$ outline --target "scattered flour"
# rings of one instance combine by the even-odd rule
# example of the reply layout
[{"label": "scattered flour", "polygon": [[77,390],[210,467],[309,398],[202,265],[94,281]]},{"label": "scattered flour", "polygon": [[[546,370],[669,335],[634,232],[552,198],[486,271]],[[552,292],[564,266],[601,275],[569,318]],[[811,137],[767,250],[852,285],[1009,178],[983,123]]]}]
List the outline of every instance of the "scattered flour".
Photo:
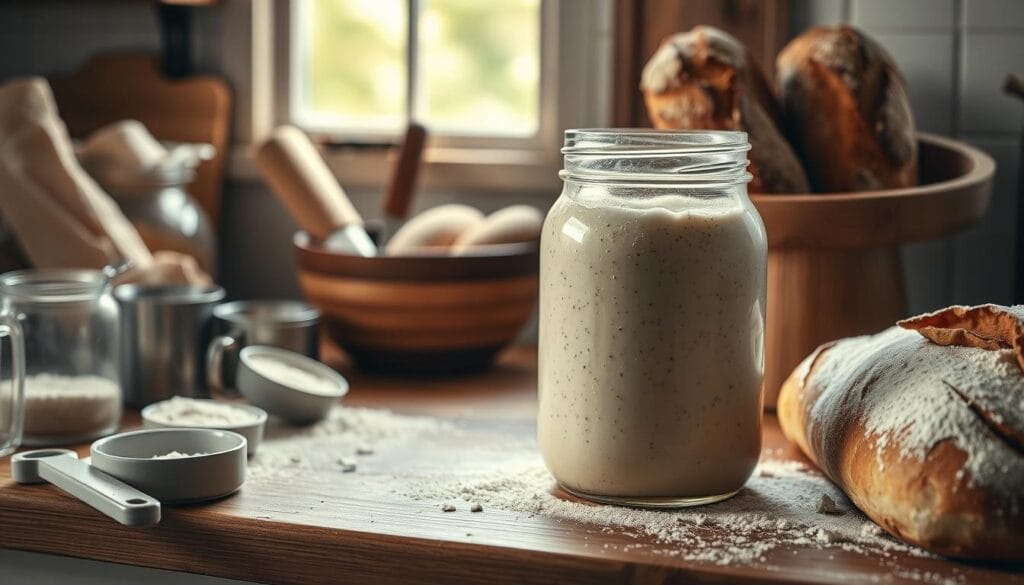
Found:
[{"label": "scattered flour", "polygon": [[[768,554],[797,554],[806,550],[845,551],[869,556],[892,570],[905,568],[895,553],[931,558],[929,553],[897,541],[863,515],[821,473],[797,461],[763,460],[746,486],[736,497],[710,506],[679,510],[644,510],[595,504],[570,498],[557,489],[538,454],[535,441],[514,433],[432,418],[399,415],[383,410],[336,407],[321,424],[300,428],[271,424],[259,453],[250,461],[248,481],[303,481],[303,470],[334,469],[342,476],[345,462],[353,463],[357,448],[378,453],[401,449],[402,469],[388,473],[367,473],[361,466],[352,479],[397,499],[425,504],[424,513],[506,514],[536,516],[590,526],[587,531],[622,534],[637,540],[621,547],[690,561],[721,565],[757,564],[773,571]],[[942,575],[909,571],[906,578],[932,583],[952,582]],[[483,468],[459,465],[467,459],[489,462]],[[825,497],[832,501],[829,515],[817,512]],[[443,438],[447,449],[435,449],[435,442]],[[461,448],[451,450],[453,434]]]},{"label": "scattered flour", "polygon": [[184,453],[176,451],[172,451],[162,455],[156,455],[152,457],[152,459],[159,460],[180,459],[192,457],[196,457],[208,455],[209,454],[204,452],[192,453]]},{"label": "scattered flour", "polygon": [[[356,471],[356,454],[370,456],[382,446],[415,440],[419,438],[460,432],[453,423],[435,418],[399,415],[386,410],[335,406],[322,421],[307,427],[289,426],[273,419],[268,422],[260,449],[249,463],[247,476],[251,481],[266,478],[288,479],[296,476],[296,470],[334,468],[344,472]],[[330,441],[330,448],[316,448],[315,443]]]},{"label": "scattered flour", "polygon": [[246,363],[256,373],[276,383],[312,394],[323,395],[336,395],[340,393],[341,389],[336,381],[320,375],[315,372],[294,366],[272,356],[257,355],[248,359]]},{"label": "scattered flour", "polygon": [[160,424],[176,426],[224,427],[230,427],[255,423],[259,417],[251,411],[224,402],[220,402],[176,396],[155,405],[151,410],[147,411],[147,417]]},{"label": "scattered flour", "polygon": [[[400,496],[452,505],[459,500],[471,505],[600,526],[604,530],[614,529],[638,538],[652,538],[657,545],[655,552],[692,561],[701,561],[720,565],[741,564],[764,561],[767,553],[781,546],[818,549],[837,549],[888,556],[895,551],[927,556],[925,552],[891,538],[853,507],[841,492],[819,473],[798,462],[763,461],[743,491],[731,499],[710,506],[670,511],[636,509],[595,504],[567,498],[556,490],[553,479],[536,456],[534,462],[520,461],[518,467],[498,470],[476,477],[438,477],[401,485]],[[833,501],[838,515],[821,515],[817,510],[823,493]]]},{"label": "scattered flour", "polygon": [[67,376],[51,374],[39,374],[26,377],[24,396],[24,434],[29,437],[58,437],[81,438],[100,434],[113,429],[119,424],[121,415],[121,393],[117,382],[100,376]]}]

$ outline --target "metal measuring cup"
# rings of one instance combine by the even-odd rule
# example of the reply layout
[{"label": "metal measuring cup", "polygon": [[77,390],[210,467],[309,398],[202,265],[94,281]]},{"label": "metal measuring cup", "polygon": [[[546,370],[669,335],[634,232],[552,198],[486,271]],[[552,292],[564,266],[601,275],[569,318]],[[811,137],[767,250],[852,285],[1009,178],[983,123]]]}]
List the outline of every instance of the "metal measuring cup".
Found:
[{"label": "metal measuring cup", "polygon": [[214,307],[225,298],[225,290],[218,286],[159,285],[125,284],[115,287],[113,294],[120,307],[121,325],[120,354],[120,380],[125,403],[138,408],[177,395],[189,397],[207,397],[205,355],[212,335],[211,322]]},{"label": "metal measuring cup", "polygon": [[223,303],[213,309],[213,327],[215,336],[207,349],[207,386],[213,393],[237,387],[237,371],[239,367],[239,352],[245,347],[256,345],[276,347],[294,352],[318,360],[319,350],[318,334],[320,310],[300,301],[252,300]]}]

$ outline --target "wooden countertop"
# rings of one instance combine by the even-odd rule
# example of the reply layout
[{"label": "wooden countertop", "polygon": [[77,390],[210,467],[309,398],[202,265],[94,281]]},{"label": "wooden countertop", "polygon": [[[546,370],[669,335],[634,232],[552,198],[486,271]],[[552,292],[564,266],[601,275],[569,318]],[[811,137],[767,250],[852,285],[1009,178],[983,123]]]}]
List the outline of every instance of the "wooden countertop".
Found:
[{"label": "wooden countertop", "polygon": [[[237,494],[211,504],[166,508],[160,525],[142,530],[124,527],[49,486],[20,486],[11,482],[8,462],[0,463],[0,543],[3,547],[261,582],[282,584],[351,582],[390,583],[613,583],[750,582],[1024,583],[1024,575],[1006,568],[985,567],[894,552],[883,558],[839,549],[783,548],[770,552],[763,563],[719,567],[654,553],[636,544],[644,539],[621,531],[553,519],[489,509],[484,514],[440,514],[435,501],[411,502],[368,487],[353,474],[311,472],[302,482],[251,481]],[[531,434],[536,407],[535,351],[518,347],[506,353],[491,372],[461,379],[435,379],[414,382],[349,375],[353,387],[345,405],[388,408],[398,412],[461,418],[523,436]],[[766,418],[765,449],[776,458],[801,458],[783,439],[774,418]],[[387,465],[415,457],[429,465],[431,452],[419,453],[413,445],[399,455],[380,454],[373,464],[384,474],[395,474]],[[347,369],[330,351],[327,360]],[[126,424],[139,420],[130,414]]]}]

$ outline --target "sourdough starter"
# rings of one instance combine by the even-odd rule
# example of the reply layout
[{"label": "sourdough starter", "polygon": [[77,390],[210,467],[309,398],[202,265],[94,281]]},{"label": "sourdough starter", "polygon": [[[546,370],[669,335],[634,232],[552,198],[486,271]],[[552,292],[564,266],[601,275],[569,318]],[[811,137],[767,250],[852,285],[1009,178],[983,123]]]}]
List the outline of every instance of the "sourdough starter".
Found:
[{"label": "sourdough starter", "polygon": [[763,224],[744,194],[703,199],[671,195],[645,199],[614,197],[601,191],[588,197],[568,189],[549,212],[544,228],[541,265],[539,406],[539,441],[545,462],[560,484],[573,491],[596,496],[695,499],[728,495],[742,487],[755,466],[760,452],[760,433],[766,246]]}]

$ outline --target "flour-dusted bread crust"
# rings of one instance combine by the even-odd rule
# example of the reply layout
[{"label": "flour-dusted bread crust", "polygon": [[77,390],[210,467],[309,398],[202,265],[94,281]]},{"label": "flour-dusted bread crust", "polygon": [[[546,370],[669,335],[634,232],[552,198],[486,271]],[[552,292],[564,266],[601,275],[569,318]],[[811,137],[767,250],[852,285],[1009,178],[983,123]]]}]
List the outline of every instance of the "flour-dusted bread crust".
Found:
[{"label": "flour-dusted bread crust", "polygon": [[[893,535],[933,552],[968,559],[1024,561],[1024,447],[1018,439],[1024,435],[1024,377],[1013,350],[937,345],[918,332],[894,327],[876,335],[842,340],[823,346],[801,363],[783,386],[777,406],[782,431],[839,486],[862,511]],[[1012,310],[1024,318],[1024,307]]]},{"label": "flour-dusted bread crust", "polygon": [[907,187],[917,184],[917,149],[914,120],[905,83],[888,54],[874,41],[856,29],[846,26],[812,28],[791,41],[778,55],[776,66],[784,129],[806,168],[815,192],[850,192]]},{"label": "flour-dusted bread crust", "polygon": [[740,41],[722,31],[711,27],[699,26],[666,39],[646,65],[642,75],[641,86],[650,119],[655,128],[673,130],[741,130],[747,132],[751,146],[749,168],[753,178],[748,189],[753,193],[809,193],[807,177],[795,153],[779,129],[780,110],[766,77]]}]

